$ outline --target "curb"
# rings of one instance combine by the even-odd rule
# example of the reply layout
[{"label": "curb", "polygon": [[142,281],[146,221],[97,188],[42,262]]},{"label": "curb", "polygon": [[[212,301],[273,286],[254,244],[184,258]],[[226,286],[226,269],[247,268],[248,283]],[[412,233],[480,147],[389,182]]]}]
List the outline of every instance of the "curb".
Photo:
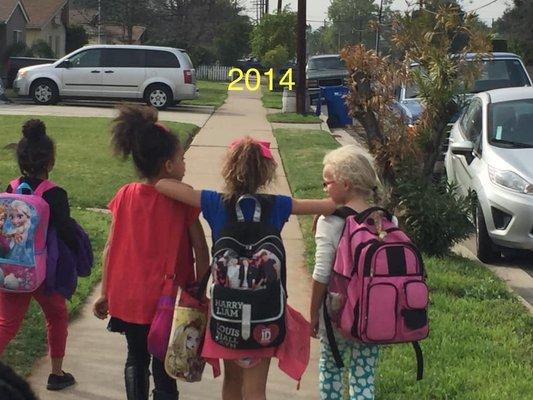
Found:
[{"label": "curb", "polygon": [[458,255],[472,260],[477,262],[483,266],[489,269],[496,277],[504,282],[509,292],[513,293],[529,312],[529,313],[533,315],[533,305],[531,304],[510,286],[508,276],[507,274],[503,273],[501,267],[485,264],[480,262],[470,249],[460,244],[456,244],[452,249],[452,252]]}]

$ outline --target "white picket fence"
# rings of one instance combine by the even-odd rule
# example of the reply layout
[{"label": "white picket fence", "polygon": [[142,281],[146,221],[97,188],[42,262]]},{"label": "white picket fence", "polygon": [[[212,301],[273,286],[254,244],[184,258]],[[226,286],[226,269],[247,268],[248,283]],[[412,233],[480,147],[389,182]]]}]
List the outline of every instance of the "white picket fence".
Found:
[{"label": "white picket fence", "polygon": [[231,67],[216,65],[201,65],[196,68],[196,73],[197,79],[203,80],[218,81],[230,81],[229,74]]}]

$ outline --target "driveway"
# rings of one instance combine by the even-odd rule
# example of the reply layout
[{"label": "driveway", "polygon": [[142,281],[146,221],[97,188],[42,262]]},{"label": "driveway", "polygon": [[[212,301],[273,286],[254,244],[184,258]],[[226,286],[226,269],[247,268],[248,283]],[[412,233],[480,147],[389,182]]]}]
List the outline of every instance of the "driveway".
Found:
[{"label": "driveway", "polygon": [[[64,116],[69,117],[113,117],[117,114],[115,108],[120,102],[105,101],[77,100],[62,101],[56,105],[47,106],[35,105],[30,99],[14,99],[13,103],[4,105],[0,104],[0,115]],[[210,106],[199,106],[177,105],[159,113],[159,118],[164,121],[180,122],[193,124],[199,127],[203,127],[214,111],[214,107]]]}]

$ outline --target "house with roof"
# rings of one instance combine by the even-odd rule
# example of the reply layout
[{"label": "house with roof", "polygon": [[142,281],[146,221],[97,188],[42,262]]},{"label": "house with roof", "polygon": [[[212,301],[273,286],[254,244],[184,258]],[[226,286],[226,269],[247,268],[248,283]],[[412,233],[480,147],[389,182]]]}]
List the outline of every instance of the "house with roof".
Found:
[{"label": "house with roof", "polygon": [[69,22],[69,0],[21,0],[29,18],[26,28],[26,43],[29,48],[36,42],[40,40],[46,42],[52,50],[57,58],[61,57],[65,55],[66,39],[66,32]]},{"label": "house with roof", "polygon": [[0,0],[0,56],[3,60],[5,52],[12,44],[21,42],[25,44],[26,38],[26,28],[29,18],[23,3],[19,0]]}]

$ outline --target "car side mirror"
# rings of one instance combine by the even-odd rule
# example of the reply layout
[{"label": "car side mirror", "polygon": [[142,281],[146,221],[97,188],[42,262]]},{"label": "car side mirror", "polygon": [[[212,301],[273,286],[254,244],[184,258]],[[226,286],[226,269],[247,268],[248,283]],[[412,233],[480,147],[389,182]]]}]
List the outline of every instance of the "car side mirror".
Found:
[{"label": "car side mirror", "polygon": [[462,142],[451,143],[450,147],[452,154],[464,156],[466,159],[469,165],[472,161],[474,157],[473,155],[474,145],[471,141],[460,141]]},{"label": "car side mirror", "polygon": [[71,68],[72,64],[70,60],[66,60],[62,62],[60,66],[67,69]]}]

